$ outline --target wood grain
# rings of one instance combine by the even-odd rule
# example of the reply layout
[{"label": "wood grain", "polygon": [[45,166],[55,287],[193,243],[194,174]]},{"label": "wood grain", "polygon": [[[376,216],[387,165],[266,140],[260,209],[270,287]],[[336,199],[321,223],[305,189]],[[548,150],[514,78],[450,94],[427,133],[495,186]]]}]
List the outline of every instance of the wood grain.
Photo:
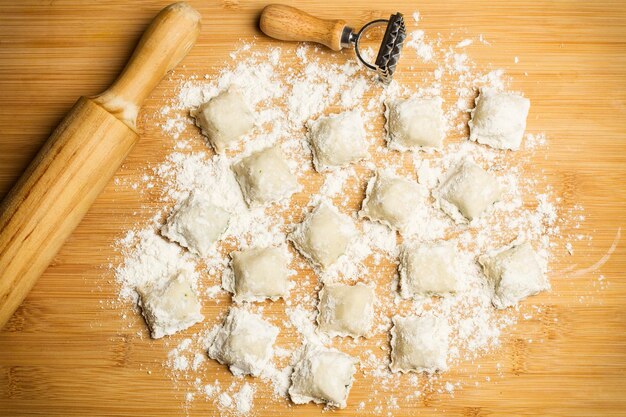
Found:
[{"label": "wood grain", "polygon": [[28,168],[0,205],[0,330],[8,320],[86,213],[91,205],[113,176],[137,141],[136,122],[139,109],[147,97],[166,74],[175,67],[193,46],[199,34],[199,13],[181,1],[164,8],[154,19],[142,37],[127,65],[111,87],[93,99],[82,97],[53,132]]},{"label": "wood grain", "polygon": [[[430,393],[419,401],[392,411],[395,416],[424,415],[475,416],[541,415],[572,416],[626,415],[626,252],[622,239],[617,240],[616,249],[598,270],[584,272],[607,254],[626,218],[626,4],[622,1],[473,1],[421,2],[395,1],[335,3],[314,0],[289,3],[325,18],[341,18],[357,28],[370,19],[401,11],[408,16],[418,7],[422,17],[420,26],[428,35],[457,33],[459,40],[481,34],[491,43],[490,47],[469,46],[470,56],[482,66],[506,69],[514,79],[513,88],[525,92],[532,102],[528,131],[547,133],[549,148],[529,161],[527,169],[544,175],[566,207],[582,204],[586,213],[579,232],[593,236],[592,241],[575,241],[573,257],[561,249],[550,270],[562,271],[573,265],[584,274],[574,277],[552,273],[553,291],[533,301],[546,305],[542,313],[518,325],[503,341],[503,348],[479,360],[480,370],[470,363],[451,371],[458,378],[479,374],[481,385],[446,394]],[[138,317],[129,327],[120,314],[134,314],[110,306],[118,294],[105,265],[119,260],[110,244],[128,228],[152,216],[156,192],[141,193],[109,184],[0,336],[0,416],[41,415],[173,416],[185,414],[182,391],[176,390],[160,366],[171,346],[136,336],[146,327]],[[98,93],[113,81],[151,17],[167,2],[5,2],[1,2],[0,29],[0,195],[4,195],[78,96]],[[177,74],[214,74],[223,65],[238,39],[251,40],[256,36],[258,46],[273,44],[255,28],[265,2],[228,0],[217,2],[206,0],[190,3],[203,14],[203,30],[197,45],[171,80],[163,82],[148,99],[137,126],[143,137],[115,178],[124,183],[133,183],[142,167],[159,163],[170,150],[152,116],[174,94]],[[319,406],[289,408],[287,404],[264,398],[257,400],[257,415],[320,415]],[[355,415],[355,405],[372,395],[371,381],[360,379],[350,395],[351,407],[336,415]],[[217,415],[212,402],[195,401],[189,415]],[[224,369],[216,365],[208,369],[224,386],[232,379]],[[409,71],[409,61],[395,76],[408,82],[421,68]],[[210,320],[223,310],[224,303],[207,305],[204,312]]]},{"label": "wood grain", "polygon": [[92,100],[82,97],[50,137],[27,170],[0,206],[0,329],[8,321],[69,236],[80,222],[91,205],[113,176],[139,138],[136,132]]},{"label": "wood grain", "polygon": [[333,19],[320,19],[297,8],[285,5],[277,4],[272,4],[265,7],[261,14],[259,22],[259,27],[263,33],[273,38],[286,41],[298,41],[315,42],[326,46],[334,51],[338,51],[342,49],[341,40],[343,30],[346,25],[345,21]]}]

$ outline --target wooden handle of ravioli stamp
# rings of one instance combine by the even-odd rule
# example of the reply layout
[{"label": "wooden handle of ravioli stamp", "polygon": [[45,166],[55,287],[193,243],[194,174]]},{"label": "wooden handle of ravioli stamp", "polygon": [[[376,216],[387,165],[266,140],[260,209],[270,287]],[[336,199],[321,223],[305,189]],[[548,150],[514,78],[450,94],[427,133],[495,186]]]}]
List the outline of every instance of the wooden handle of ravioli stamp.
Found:
[{"label": "wooden handle of ravioli stamp", "polygon": [[115,173],[137,141],[136,118],[142,103],[167,72],[173,69],[189,51],[197,39],[200,29],[200,14],[186,3],[182,2],[167,6],[156,16],[144,34],[124,70],[110,88],[94,98],[81,97],[43,146],[41,150],[0,206],[0,329],[6,323],[88,210],[91,205]]},{"label": "wooden handle of ravioli stamp", "polygon": [[333,50],[338,51],[342,49],[342,34],[347,22],[340,20],[326,20],[315,17],[299,9],[289,6],[277,4],[272,4],[265,7],[260,18],[260,29],[267,35],[276,39],[288,41],[307,41],[322,44]]}]

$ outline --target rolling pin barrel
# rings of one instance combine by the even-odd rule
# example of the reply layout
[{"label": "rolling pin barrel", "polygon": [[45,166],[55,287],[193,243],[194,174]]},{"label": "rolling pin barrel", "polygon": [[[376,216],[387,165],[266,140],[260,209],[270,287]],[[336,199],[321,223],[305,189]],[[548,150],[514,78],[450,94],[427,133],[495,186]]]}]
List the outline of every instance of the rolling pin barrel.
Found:
[{"label": "rolling pin barrel", "polygon": [[277,4],[272,4],[265,7],[261,15],[259,25],[261,29],[265,34],[278,40],[291,41],[306,41],[318,43],[324,45],[333,50],[338,51],[349,45],[350,34],[352,30],[346,26],[346,22],[342,20],[330,20],[320,19],[309,14],[299,9],[289,6]]},{"label": "rolling pin barrel", "polygon": [[174,68],[190,50],[199,35],[200,17],[198,12],[182,1],[166,7],[156,16],[144,34],[123,72],[109,89],[94,98],[81,97],[51,135],[28,168],[0,205],[0,329],[6,323],[88,210],[90,206],[110,180],[137,141],[136,124],[137,113],[144,100],[167,72]]}]

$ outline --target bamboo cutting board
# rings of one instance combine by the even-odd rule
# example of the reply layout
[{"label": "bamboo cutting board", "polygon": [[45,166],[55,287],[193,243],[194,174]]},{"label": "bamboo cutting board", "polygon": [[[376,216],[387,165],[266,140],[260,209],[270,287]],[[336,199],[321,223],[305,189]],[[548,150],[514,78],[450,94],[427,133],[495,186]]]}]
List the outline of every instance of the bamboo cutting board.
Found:
[{"label": "bamboo cutting board", "polygon": [[[546,132],[550,142],[545,153],[536,155],[529,169],[544,173],[567,208],[579,203],[586,209],[580,232],[592,236],[591,242],[574,242],[574,256],[562,250],[550,267],[554,272],[572,268],[580,273],[552,277],[553,291],[532,301],[546,305],[542,314],[517,326],[503,340],[502,349],[479,360],[481,378],[491,377],[491,381],[447,395],[430,394],[409,407],[404,404],[393,415],[503,416],[518,415],[598,416],[626,414],[626,252],[620,230],[626,223],[626,2],[439,1],[410,2],[405,0],[370,2],[360,0],[342,3],[306,0],[289,3],[324,17],[343,18],[358,27],[367,21],[399,10],[409,15],[418,8],[423,18],[420,26],[429,35],[463,32],[460,39],[482,34],[493,46],[468,50],[477,63],[505,69],[514,79],[513,87],[533,100],[529,128],[534,132]],[[183,409],[184,391],[177,391],[160,365],[171,346],[136,336],[145,327],[141,319],[128,326],[120,314],[132,312],[110,306],[118,292],[105,265],[117,258],[110,244],[126,230],[151,215],[154,198],[109,185],[21,307],[0,334],[0,416],[34,415],[144,415],[148,416],[215,415],[210,402],[196,401],[190,410]],[[148,22],[166,2],[0,1],[0,196],[4,196],[56,124],[80,95],[100,93],[115,78]],[[223,65],[238,39],[251,40],[257,35],[259,47],[271,44],[255,27],[263,3],[258,1],[191,1],[203,16],[203,30],[198,43],[174,76],[214,73]],[[169,151],[151,117],[174,92],[176,80],[163,81],[145,105],[139,128],[142,139],[116,177],[122,182],[135,180],[140,167],[159,163]],[[257,415],[320,415],[319,406],[290,407],[285,403],[256,398]],[[335,414],[354,415],[354,405],[371,395],[371,387],[356,383],[350,395],[351,408]],[[217,365],[210,368],[225,386],[232,377]],[[540,343],[530,343],[528,335],[544,340]]]}]

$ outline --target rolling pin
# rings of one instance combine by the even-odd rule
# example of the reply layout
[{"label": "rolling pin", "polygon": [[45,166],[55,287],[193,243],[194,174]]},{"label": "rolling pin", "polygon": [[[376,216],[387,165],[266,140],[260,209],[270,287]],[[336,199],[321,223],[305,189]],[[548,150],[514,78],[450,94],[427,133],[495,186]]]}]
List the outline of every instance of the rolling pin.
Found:
[{"label": "rolling pin", "polygon": [[185,2],[168,5],[154,19],[140,40],[128,63],[116,81],[103,93],[94,97],[81,97],[51,135],[30,165],[0,205],[0,329],[4,326],[69,236],[80,222],[94,201],[114,175],[139,138],[136,128],[136,117],[143,102],[164,76],[182,60],[193,46],[200,32],[200,14]]}]

